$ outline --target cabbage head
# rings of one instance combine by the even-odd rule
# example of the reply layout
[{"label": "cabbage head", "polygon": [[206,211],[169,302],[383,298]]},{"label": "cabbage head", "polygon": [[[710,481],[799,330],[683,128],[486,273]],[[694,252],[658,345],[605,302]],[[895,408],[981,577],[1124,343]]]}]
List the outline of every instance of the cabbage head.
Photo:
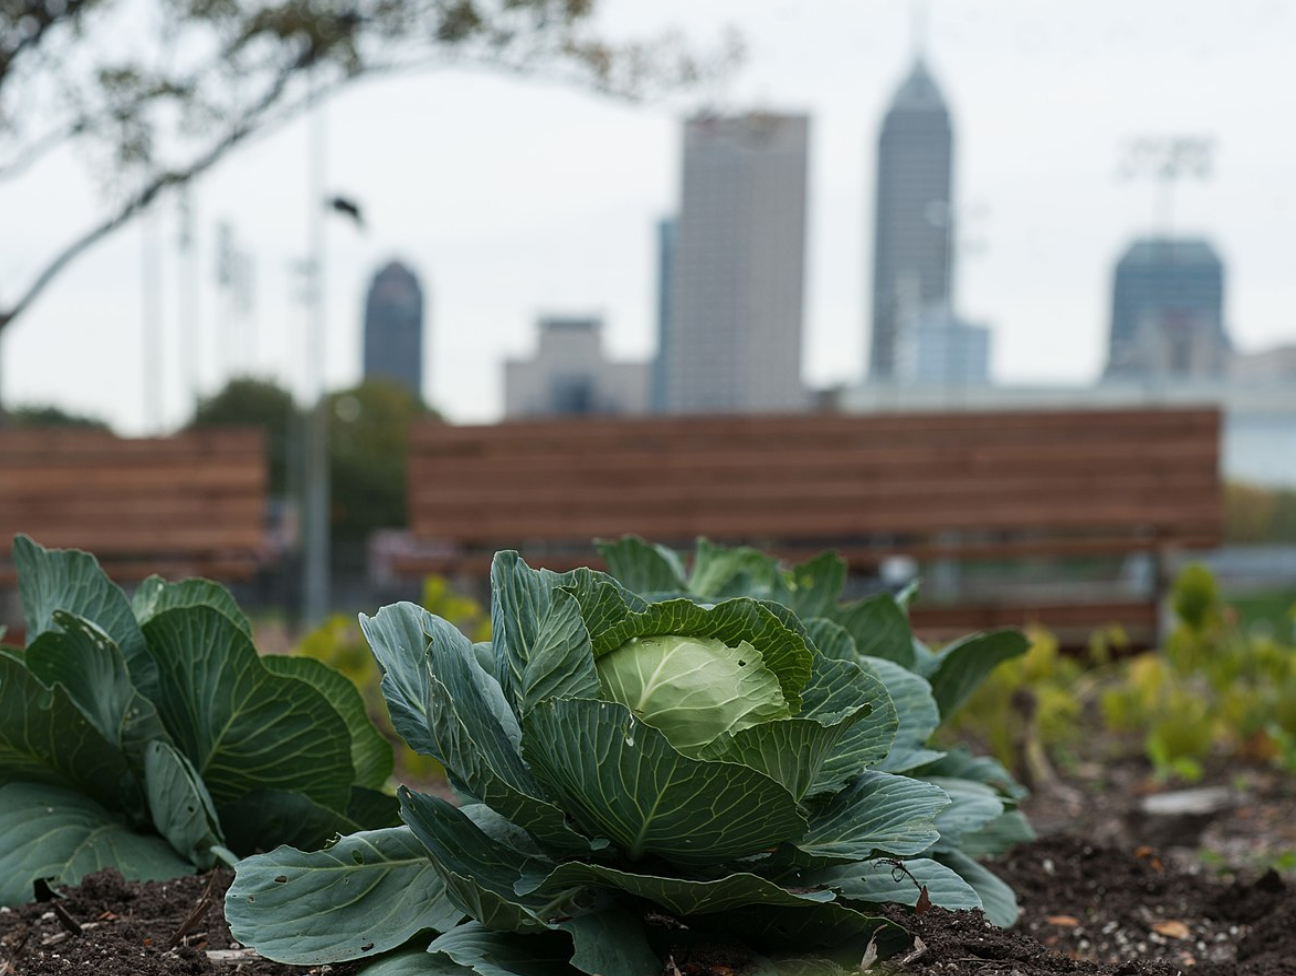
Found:
[{"label": "cabbage head", "polygon": [[[856,966],[871,946],[884,957],[909,945],[908,934],[878,911],[883,904],[984,908],[1005,923],[1015,911],[1002,883],[970,857],[1015,828],[1012,795],[963,774],[980,760],[929,748],[943,701],[969,683],[968,659],[926,678],[884,655],[879,620],[868,612],[837,622],[772,599],[691,592],[654,592],[587,568],[560,574],[528,567],[514,552],[503,552],[492,563],[492,642],[475,645],[446,621],[408,602],[386,607],[360,623],[379,663],[393,725],[412,747],[440,761],[460,802],[400,788],[402,827],[352,834],[322,853],[283,848],[241,861],[225,906],[236,938],[273,960],[304,965],[374,958],[372,974],[602,974],[656,976],[695,941],[742,943],[753,960],[775,974],[783,957]],[[985,660],[1018,646],[1005,637],[998,649],[981,647]]]}]

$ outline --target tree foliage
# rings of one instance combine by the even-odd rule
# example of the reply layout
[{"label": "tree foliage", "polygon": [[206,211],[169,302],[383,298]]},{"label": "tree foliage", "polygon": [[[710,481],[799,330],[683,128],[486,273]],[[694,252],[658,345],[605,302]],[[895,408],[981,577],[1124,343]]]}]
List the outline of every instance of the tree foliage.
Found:
[{"label": "tree foliage", "polygon": [[1225,534],[1227,541],[1236,544],[1296,544],[1296,490],[1266,487],[1241,483],[1233,483],[1226,486],[1225,499]]},{"label": "tree foliage", "polygon": [[[352,559],[374,529],[403,527],[406,523],[406,466],[409,423],[435,415],[419,398],[400,385],[384,380],[369,380],[349,388],[329,393],[326,398],[329,432],[331,527],[336,563]],[[189,429],[229,426],[255,426],[267,430],[272,495],[288,496],[303,476],[299,470],[306,419],[288,391],[270,381],[239,377],[199,405]]]},{"label": "tree foliage", "polygon": [[94,417],[72,413],[54,405],[24,406],[5,411],[0,419],[6,425],[16,428],[72,428],[108,431],[110,426],[104,421]]},{"label": "tree foliage", "polygon": [[269,457],[270,493],[281,497],[288,493],[289,471],[292,437],[300,415],[290,393],[273,382],[249,377],[234,378],[218,393],[201,401],[189,425],[189,429],[236,426],[261,427],[266,432]]},{"label": "tree foliage", "polygon": [[357,386],[328,395],[332,513],[331,520],[334,540],[341,544],[362,544],[375,529],[400,527],[406,524],[406,472],[409,424],[415,420],[433,415],[420,399],[401,385],[383,380],[367,380]]},{"label": "tree foliage", "polygon": [[200,176],[249,137],[291,119],[318,98],[359,77],[436,65],[482,66],[512,71],[553,73],[613,94],[643,94],[660,85],[689,83],[728,63],[735,51],[732,43],[713,61],[691,56],[673,36],[642,43],[612,44],[602,40],[592,26],[593,0],[148,0],[127,4],[103,0],[3,0],[0,4],[0,180],[18,180],[48,154],[71,144],[79,150],[102,187],[103,210],[23,284],[7,284],[0,310],[0,332],[17,318],[71,261],[171,190]]}]

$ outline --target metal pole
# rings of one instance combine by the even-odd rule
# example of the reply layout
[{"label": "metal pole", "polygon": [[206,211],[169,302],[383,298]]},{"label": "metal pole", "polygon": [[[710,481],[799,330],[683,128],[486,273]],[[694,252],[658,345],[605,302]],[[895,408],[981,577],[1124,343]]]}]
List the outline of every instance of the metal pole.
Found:
[{"label": "metal pole", "polygon": [[181,227],[179,240],[181,272],[180,333],[181,366],[180,374],[183,379],[183,399],[187,419],[195,418],[200,398],[200,383],[198,371],[200,340],[199,309],[199,277],[198,256],[195,241],[195,210],[192,187],[186,187],[181,200]]},{"label": "metal pole", "polygon": [[324,277],[325,229],[324,216],[325,120],[316,80],[312,78],[311,107],[309,117],[308,198],[309,292],[308,340],[306,354],[308,373],[307,401],[310,411],[306,434],[303,528],[303,605],[305,624],[313,627],[321,623],[328,614],[330,602],[330,532],[329,437],[325,390],[325,360],[326,320],[324,296]]},{"label": "metal pole", "polygon": [[143,362],[144,380],[143,384],[145,424],[148,433],[156,436],[160,432],[162,424],[162,325],[160,253],[158,234],[158,212],[150,208],[142,218],[142,274]]}]

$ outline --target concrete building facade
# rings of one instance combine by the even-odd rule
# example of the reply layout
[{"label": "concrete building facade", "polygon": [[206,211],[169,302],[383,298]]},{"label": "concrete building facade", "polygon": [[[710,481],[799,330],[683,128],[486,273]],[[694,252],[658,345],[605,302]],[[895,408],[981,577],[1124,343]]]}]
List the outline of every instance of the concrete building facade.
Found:
[{"label": "concrete building facade", "polygon": [[685,123],[680,206],[669,245],[669,276],[660,349],[663,412],[678,414],[785,412],[803,409],[808,401],[801,377],[809,118],[803,115],[755,113],[736,117],[697,117]]},{"label": "concrete building facade", "polygon": [[605,415],[636,415],[646,413],[649,409],[651,368],[649,363],[617,362],[609,360],[602,346],[602,321],[597,317],[546,317],[538,323],[538,342],[535,354],[527,359],[508,359],[505,364],[505,414],[508,419]]}]

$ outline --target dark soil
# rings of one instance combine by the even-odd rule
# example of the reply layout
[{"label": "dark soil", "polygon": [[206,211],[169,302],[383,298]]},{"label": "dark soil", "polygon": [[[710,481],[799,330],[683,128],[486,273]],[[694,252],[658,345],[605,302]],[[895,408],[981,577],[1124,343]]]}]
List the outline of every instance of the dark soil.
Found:
[{"label": "dark soil", "polygon": [[[284,966],[260,958],[234,942],[222,913],[223,895],[234,877],[231,871],[151,883],[125,882],[116,871],[108,870],[88,876],[81,885],[62,892],[65,897],[0,910],[0,976],[31,974],[102,974],[106,976],[157,976],[162,973],[190,976],[280,976],[317,971]],[[347,976],[355,967],[331,967],[332,976]]]},{"label": "dark soil", "polygon": [[[924,974],[971,974],[975,976],[1048,976],[1052,974],[1107,974],[1125,976],[1296,976],[1296,876],[1266,870],[1270,864],[1290,869],[1296,858],[1296,782],[1261,770],[1240,778],[1233,769],[1223,774],[1236,799],[1215,816],[1186,818],[1151,817],[1139,809],[1148,786],[1145,772],[1136,768],[1090,771],[1032,799],[1030,811],[1043,836],[1000,860],[994,868],[1018,893],[1023,915],[1013,930],[998,930],[976,913],[950,913],[934,907],[919,915],[898,909],[892,916],[918,938],[902,959],[875,966],[873,971]],[[355,970],[347,965],[309,970],[272,964],[233,942],[220,910],[230,873],[151,884],[126,883],[113,872],[100,872],[55,900],[0,911],[0,976],[91,973],[119,976],[164,974],[278,976],[316,972],[347,976]],[[688,976],[741,976],[741,961],[719,957],[688,960]]]}]

